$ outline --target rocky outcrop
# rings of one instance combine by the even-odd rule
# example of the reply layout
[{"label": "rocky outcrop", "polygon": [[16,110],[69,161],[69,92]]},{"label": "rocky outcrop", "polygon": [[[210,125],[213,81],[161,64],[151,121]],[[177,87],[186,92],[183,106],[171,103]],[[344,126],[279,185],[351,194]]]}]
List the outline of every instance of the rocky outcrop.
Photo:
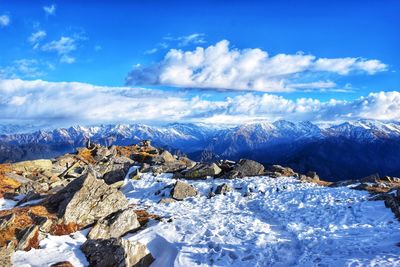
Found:
[{"label": "rocky outcrop", "polygon": [[248,176],[256,176],[264,174],[264,166],[261,164],[255,161],[246,159],[241,159],[233,168],[230,172],[227,173],[226,178],[231,179],[238,178],[242,178]]},{"label": "rocky outcrop", "polygon": [[141,226],[138,220],[137,216],[135,212],[131,207],[127,209],[118,211],[109,215],[106,217],[99,220],[90,231],[88,235],[89,239],[103,239],[116,238],[120,237],[129,232],[137,229]]},{"label": "rocky outcrop", "polygon": [[106,216],[121,209],[127,208],[128,202],[124,195],[116,189],[107,185],[103,180],[96,178],[94,172],[89,170],[85,175],[71,182],[68,186],[49,198],[46,203],[50,210],[56,212],[58,217],[61,218],[64,223],[74,223],[83,227],[89,225]]},{"label": "rocky outcrop", "polygon": [[298,174],[292,169],[288,167],[283,167],[280,165],[272,165],[267,168],[265,175],[267,175],[271,177],[275,177],[275,178],[283,176],[288,177],[297,177]]},{"label": "rocky outcrop", "polygon": [[171,191],[171,197],[176,200],[183,200],[188,197],[193,197],[197,195],[198,193],[196,189],[192,186],[186,183],[181,181],[177,181],[173,187]]},{"label": "rocky outcrop", "polygon": [[146,247],[146,246],[138,242],[134,242],[122,239],[112,238],[111,239],[87,240],[81,247],[89,262],[90,266],[103,267],[142,267],[150,266],[154,259]]},{"label": "rocky outcrop", "polygon": [[222,170],[214,163],[208,163],[210,164],[204,163],[199,163],[194,166],[194,167],[187,170],[182,173],[185,179],[195,180],[198,179],[205,179],[210,176],[214,177],[220,174]]}]

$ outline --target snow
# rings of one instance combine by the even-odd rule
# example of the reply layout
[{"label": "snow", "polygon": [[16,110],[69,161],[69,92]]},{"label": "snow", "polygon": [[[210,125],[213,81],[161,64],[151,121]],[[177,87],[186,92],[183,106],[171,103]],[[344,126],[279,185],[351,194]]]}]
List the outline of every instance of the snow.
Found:
[{"label": "snow", "polygon": [[69,261],[74,267],[88,266],[88,263],[84,254],[79,248],[86,240],[87,230],[82,231],[70,235],[58,236],[48,236],[40,242],[41,249],[32,249],[29,251],[16,251],[13,257],[13,266],[24,267],[36,267],[49,266],[52,264],[65,261]]},{"label": "snow", "polygon": [[[302,183],[290,177],[274,179],[267,177],[253,177],[232,180],[210,179],[199,181],[187,181],[199,190],[200,195],[183,201],[166,204],[157,203],[163,197],[168,197],[170,188],[164,188],[176,182],[168,173],[155,176],[143,173],[141,180],[131,180],[121,189],[132,204],[136,204],[138,208],[147,208],[150,213],[159,215],[163,218],[160,222],[152,221],[141,231],[123,237],[132,240],[137,240],[145,244],[156,259],[151,267],[164,266],[315,266],[392,266],[400,265],[400,247],[396,245],[400,240],[400,224],[389,209],[385,208],[382,201],[368,201],[368,192],[353,190],[346,187],[334,188],[321,187],[314,184]],[[56,261],[68,260],[76,266],[85,266],[87,262],[78,248],[85,240],[84,233],[80,232],[72,236],[55,237],[51,235],[41,242],[42,249],[26,252],[18,251],[14,257],[14,265],[19,266],[45,266]],[[232,192],[208,198],[209,191],[224,182],[236,189]]]}]

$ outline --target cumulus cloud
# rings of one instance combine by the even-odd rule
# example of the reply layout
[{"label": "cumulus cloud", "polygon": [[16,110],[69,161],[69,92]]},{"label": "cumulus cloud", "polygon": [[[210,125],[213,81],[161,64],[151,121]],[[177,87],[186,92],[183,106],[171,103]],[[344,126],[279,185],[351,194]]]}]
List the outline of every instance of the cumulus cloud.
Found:
[{"label": "cumulus cloud", "polygon": [[55,15],[56,10],[56,6],[53,4],[49,6],[43,6],[43,9],[47,16],[48,15]]},{"label": "cumulus cloud", "polygon": [[7,15],[3,14],[5,15],[0,15],[0,27],[5,27],[9,25],[11,21],[10,17],[8,16],[10,15]]},{"label": "cumulus cloud", "polygon": [[352,73],[362,73],[373,74],[386,70],[388,66],[376,59],[370,60],[359,58],[318,58],[313,55],[307,55],[302,53],[292,54],[279,54],[271,56],[265,51],[257,48],[253,49],[239,49],[231,48],[227,39],[205,48],[199,47],[192,51],[184,51],[180,49],[171,49],[160,62],[149,66],[136,66],[128,75],[125,82],[129,85],[167,85],[180,87],[193,88],[260,91],[269,92],[293,91],[303,89],[315,89],[318,82],[324,89],[333,82],[315,81],[306,82],[302,81],[303,76],[310,76],[325,73],[332,75],[348,75]]},{"label": "cumulus cloud", "polygon": [[198,96],[192,97],[183,92],[180,93],[153,89],[124,87],[109,87],[73,82],[50,82],[39,80],[28,81],[17,79],[0,80],[0,111],[3,119],[17,121],[31,120],[40,123],[44,121],[67,125],[79,123],[148,122],[201,122],[224,123],[238,123],[262,120],[274,121],[280,119],[295,121],[309,120],[314,121],[338,121],[360,119],[400,120],[400,92],[379,92],[370,94],[352,101],[341,101],[333,99],[326,101],[309,98],[288,99],[284,97],[265,93],[261,94],[245,93],[219,100],[211,100],[206,97]]}]

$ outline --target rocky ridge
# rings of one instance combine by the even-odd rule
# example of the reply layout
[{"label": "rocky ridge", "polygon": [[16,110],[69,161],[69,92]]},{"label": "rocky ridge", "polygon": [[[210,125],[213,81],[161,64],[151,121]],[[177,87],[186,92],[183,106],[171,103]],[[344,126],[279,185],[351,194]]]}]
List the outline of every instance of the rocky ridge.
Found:
[{"label": "rocky ridge", "polygon": [[[0,211],[0,254],[5,266],[10,265],[11,256],[14,250],[29,250],[33,248],[40,248],[40,241],[47,235],[65,235],[82,229],[91,228],[87,236],[88,240],[81,246],[91,266],[149,266],[154,259],[143,244],[131,242],[123,239],[124,235],[146,227],[147,221],[161,219],[156,215],[152,215],[129,204],[125,197],[120,190],[128,179],[140,179],[141,173],[172,173],[175,178],[180,179],[171,187],[165,188],[156,194],[163,196],[160,202],[165,203],[184,200],[198,195],[197,188],[187,184],[184,180],[219,178],[238,179],[248,176],[264,175],[276,178],[289,176],[297,178],[301,182],[314,183],[325,186],[349,186],[355,189],[370,191],[372,200],[385,200],[386,205],[400,218],[400,179],[392,177],[381,177],[377,175],[358,180],[335,183],[331,183],[320,180],[318,174],[314,172],[303,174],[296,173],[293,169],[277,165],[265,166],[253,160],[243,159],[237,162],[222,160],[212,163],[195,162],[186,157],[173,155],[168,151],[153,147],[150,141],[145,140],[135,145],[105,147],[88,142],[87,147],[78,149],[75,154],[67,154],[51,160],[38,160],[0,165],[0,194],[3,198],[15,201],[16,207]],[[234,189],[222,183],[208,195],[225,194]],[[111,253],[106,262],[101,261],[105,252]]]}]

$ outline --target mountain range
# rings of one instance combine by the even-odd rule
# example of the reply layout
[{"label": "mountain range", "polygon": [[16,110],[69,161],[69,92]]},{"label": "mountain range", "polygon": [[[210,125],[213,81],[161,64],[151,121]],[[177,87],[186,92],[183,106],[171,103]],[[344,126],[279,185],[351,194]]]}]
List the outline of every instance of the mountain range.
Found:
[{"label": "mountain range", "polygon": [[382,175],[400,176],[400,122],[387,122],[372,120],[362,120],[345,122],[337,124],[316,124],[309,122],[292,122],[281,120],[273,122],[259,122],[226,127],[215,125],[180,123],[176,123],[163,126],[152,126],[140,124],[128,124],[102,125],[89,127],[79,126],[49,130],[40,130],[35,132],[10,134],[11,130],[4,126],[0,128],[8,130],[0,133],[0,162],[16,161],[40,158],[48,158],[74,151],[77,147],[84,146],[89,139],[94,142],[103,145],[126,145],[138,142],[144,139],[152,140],[155,145],[169,149],[178,154],[185,154],[194,160],[213,161],[220,159],[226,159],[237,160],[241,158],[250,158],[266,164],[280,164],[291,167],[299,172],[316,171],[323,178],[331,181],[360,178],[375,173]]}]

